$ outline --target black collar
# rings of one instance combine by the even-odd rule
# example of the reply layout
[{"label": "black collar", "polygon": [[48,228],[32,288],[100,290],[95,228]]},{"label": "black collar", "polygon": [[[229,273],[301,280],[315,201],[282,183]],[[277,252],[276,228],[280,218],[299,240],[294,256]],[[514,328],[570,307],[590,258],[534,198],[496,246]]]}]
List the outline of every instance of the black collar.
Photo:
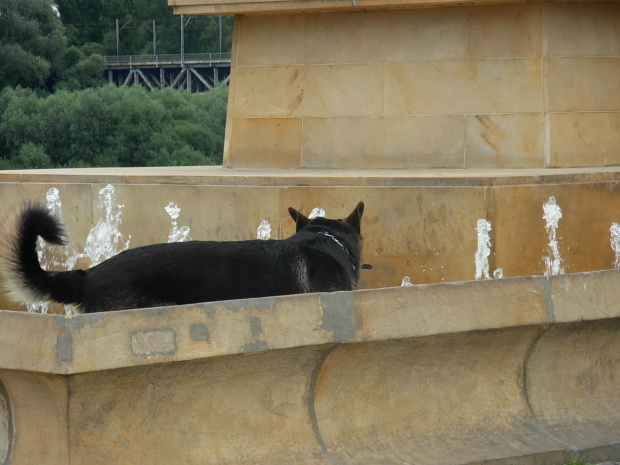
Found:
[{"label": "black collar", "polygon": [[349,256],[353,270],[356,270],[356,266],[354,262],[353,264],[353,259],[350,254],[349,251],[343,242],[339,239],[329,232],[325,230],[321,230],[317,233],[327,237],[338,244],[347,254]]}]

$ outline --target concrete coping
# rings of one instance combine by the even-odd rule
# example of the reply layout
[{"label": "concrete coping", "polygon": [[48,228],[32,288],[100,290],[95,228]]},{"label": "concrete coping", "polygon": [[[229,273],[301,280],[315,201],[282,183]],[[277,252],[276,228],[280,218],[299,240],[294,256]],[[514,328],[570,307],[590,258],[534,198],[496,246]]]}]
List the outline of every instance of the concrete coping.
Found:
[{"label": "concrete coping", "polygon": [[390,186],[481,186],[594,182],[620,181],[620,167],[541,168],[537,169],[370,169],[259,169],[227,168],[220,166],[197,166],[191,167],[111,168],[85,168],[0,171],[0,182],[97,183],[140,184],[269,186]]},{"label": "concrete coping", "polygon": [[[458,0],[314,0],[310,2],[303,0],[231,0],[225,2],[210,0],[168,0],[168,5],[172,7],[175,14],[227,15],[242,14],[307,13],[345,11],[356,11],[379,10],[411,8],[426,8],[444,6],[490,5],[504,3],[524,3],[525,0],[514,0],[510,2],[499,0],[470,0],[466,2]],[[537,0],[541,2],[554,0]]]},{"label": "concrete coping", "polygon": [[615,318],[620,316],[617,297],[620,293],[620,282],[617,269],[552,277],[539,276],[423,285],[332,293],[310,294],[81,315],[70,317],[0,310],[0,368],[56,374],[69,374],[216,357],[306,346],[405,339],[435,335],[537,325],[545,325]]}]

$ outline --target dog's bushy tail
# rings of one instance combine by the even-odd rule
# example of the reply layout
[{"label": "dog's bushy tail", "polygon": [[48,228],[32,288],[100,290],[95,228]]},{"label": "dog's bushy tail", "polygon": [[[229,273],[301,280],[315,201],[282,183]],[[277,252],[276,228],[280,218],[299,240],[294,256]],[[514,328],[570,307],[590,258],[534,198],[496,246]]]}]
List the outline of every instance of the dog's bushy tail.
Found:
[{"label": "dog's bushy tail", "polygon": [[17,303],[27,303],[48,300],[53,300],[63,303],[72,303],[78,301],[75,290],[77,287],[76,278],[79,279],[77,272],[47,272],[41,268],[37,254],[36,245],[37,237],[41,237],[48,243],[55,245],[64,245],[64,229],[58,220],[52,216],[44,206],[37,204],[27,203],[17,207],[6,217],[2,226],[2,235],[0,239],[0,278],[9,298]]}]

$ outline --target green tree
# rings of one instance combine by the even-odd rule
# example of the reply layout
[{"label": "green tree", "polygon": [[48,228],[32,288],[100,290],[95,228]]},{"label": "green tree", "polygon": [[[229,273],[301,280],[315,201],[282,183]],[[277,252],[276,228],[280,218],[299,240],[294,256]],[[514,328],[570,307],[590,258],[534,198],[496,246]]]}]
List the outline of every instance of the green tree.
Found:
[{"label": "green tree", "polygon": [[56,13],[50,0],[1,0],[0,5],[0,61],[2,65],[0,69],[0,89],[9,86],[14,87],[18,85],[29,87],[45,86],[49,89],[50,79],[62,68],[66,44],[66,40],[63,27]]},{"label": "green tree", "polygon": [[[80,58],[78,62],[74,64],[60,73],[59,80],[55,87],[56,89],[77,90],[102,86],[107,82],[104,77],[105,69],[104,60],[102,56],[98,54],[94,54],[90,56]],[[67,55],[72,58],[73,49],[69,49]]]},{"label": "green tree", "polygon": [[[155,20],[156,54],[169,54],[180,53],[181,43],[180,37],[181,25],[181,17],[173,14],[172,9],[165,0],[57,0],[60,17],[66,28],[69,44],[84,47],[88,44],[98,43],[102,47],[95,52],[105,55],[117,55],[116,20],[119,20],[119,35],[118,54],[123,55],[153,53],[153,20]],[[219,21],[218,17],[197,16],[184,16],[185,23],[184,52],[189,53],[220,52]],[[222,42],[221,51],[226,52],[231,50],[233,17],[222,17]],[[84,53],[89,54],[84,48]]]},{"label": "green tree", "polygon": [[51,168],[51,162],[42,145],[39,145],[29,142],[20,147],[18,161],[21,166],[28,169],[32,169]]},{"label": "green tree", "polygon": [[20,89],[14,90],[9,88],[3,91],[3,106],[5,106],[0,123],[0,132],[2,135],[3,145],[6,149],[5,157],[17,162],[19,151],[22,145],[31,142],[35,144],[42,144],[42,135],[40,130],[43,119],[39,116],[42,112],[42,107],[43,101],[37,94],[30,90],[24,89]]},{"label": "green tree", "polygon": [[101,87],[75,91],[59,90],[53,94],[41,96],[29,89],[4,89],[0,94],[0,165],[1,169],[39,167],[196,165],[221,163],[222,157],[228,87],[222,86],[207,93],[191,94],[183,90],[168,89],[148,91],[141,87],[118,88],[112,84]]},{"label": "green tree", "polygon": [[101,0],[55,0],[61,20],[65,27],[69,45],[80,46],[87,43],[102,43],[104,34],[112,28],[109,23],[100,21],[102,13],[103,7]]}]

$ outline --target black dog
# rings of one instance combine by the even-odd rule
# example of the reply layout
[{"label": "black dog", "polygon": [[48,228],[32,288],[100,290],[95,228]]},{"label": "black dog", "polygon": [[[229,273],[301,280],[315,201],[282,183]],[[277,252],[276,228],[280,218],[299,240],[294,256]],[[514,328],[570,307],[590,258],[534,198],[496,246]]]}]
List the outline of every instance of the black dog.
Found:
[{"label": "black dog", "polygon": [[0,244],[0,277],[12,300],[23,303],[46,300],[75,305],[85,313],[224,300],[314,292],[326,292],[355,289],[359,278],[360,262],[360,226],[365,204],[360,202],[345,220],[320,218],[310,219],[290,207],[289,212],[296,223],[296,234],[284,240],[253,240],[230,242],[201,241],[153,244],[125,251],[90,269],[59,272],[45,271],[40,266],[35,247],[37,236],[54,245],[65,245],[63,227],[42,205],[24,204],[4,222],[5,242]]}]

